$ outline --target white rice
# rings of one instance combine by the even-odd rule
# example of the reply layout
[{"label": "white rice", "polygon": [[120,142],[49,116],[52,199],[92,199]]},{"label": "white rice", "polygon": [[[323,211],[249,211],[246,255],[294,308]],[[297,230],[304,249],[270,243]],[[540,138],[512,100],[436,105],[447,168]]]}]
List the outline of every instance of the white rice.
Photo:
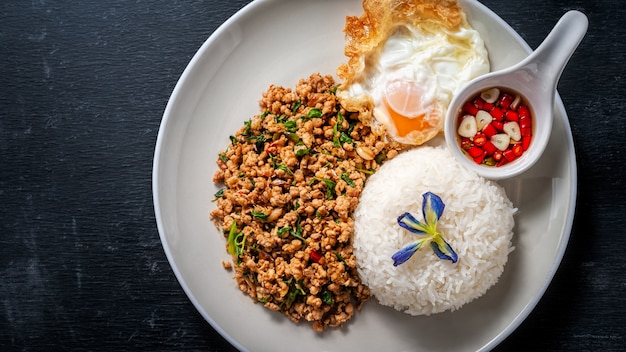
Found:
[{"label": "white rice", "polygon": [[[424,146],[407,151],[387,162],[368,180],[355,213],[354,249],[360,277],[380,303],[412,315],[426,315],[456,309],[482,295],[497,282],[502,273],[509,254],[513,249],[511,242],[515,209],[502,188],[494,182],[483,179],[459,164],[445,147]],[[406,262],[394,268],[391,255],[419,237],[397,225],[397,217],[409,210],[418,220],[422,221],[422,195],[429,191],[438,195],[444,202],[445,208],[437,228],[458,255],[457,263],[437,258],[429,244],[421,248]]]}]

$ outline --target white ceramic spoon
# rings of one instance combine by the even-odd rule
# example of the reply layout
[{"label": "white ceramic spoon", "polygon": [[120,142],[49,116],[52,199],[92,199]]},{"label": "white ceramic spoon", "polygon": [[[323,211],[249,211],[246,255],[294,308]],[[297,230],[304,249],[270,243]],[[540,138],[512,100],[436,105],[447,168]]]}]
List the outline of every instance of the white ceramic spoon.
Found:
[{"label": "white ceramic spoon", "polygon": [[[494,179],[500,179],[512,177],[520,174],[529,169],[541,156],[548,142],[551,132],[553,121],[553,110],[557,84],[565,66],[587,31],[588,19],[584,14],[578,11],[573,10],[568,12],[562,17],[539,47],[523,61],[509,68],[481,76],[471,81],[455,95],[449,107],[444,126],[444,133],[448,147],[459,162],[487,178]],[[512,91],[521,95],[529,106],[533,119],[533,133],[530,145],[523,155],[511,162],[499,167],[478,164],[461,150],[457,131],[459,124],[458,120],[464,103],[484,91],[494,87]]]}]

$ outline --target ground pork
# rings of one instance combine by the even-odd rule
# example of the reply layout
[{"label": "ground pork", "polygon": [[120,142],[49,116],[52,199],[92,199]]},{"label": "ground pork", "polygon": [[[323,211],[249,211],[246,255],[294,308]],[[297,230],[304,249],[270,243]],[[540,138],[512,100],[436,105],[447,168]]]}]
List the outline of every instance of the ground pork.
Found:
[{"label": "ground pork", "polygon": [[233,269],[239,288],[253,299],[271,309],[282,312],[295,322],[302,320],[310,321],[317,332],[347,322],[370,296],[369,289],[360,282],[351,243],[354,226],[352,216],[367,178],[387,159],[397,155],[398,149],[359,121],[357,114],[345,111],[340,105],[335,94],[336,86],[332,77],[313,74],[307,79],[300,80],[294,90],[274,85],[269,87],[260,100],[261,112],[247,121],[230,139],[231,143],[217,158],[218,169],[212,181],[222,186],[215,198],[216,207],[210,215],[226,239],[226,249],[233,257],[233,263],[224,263],[224,268]]}]

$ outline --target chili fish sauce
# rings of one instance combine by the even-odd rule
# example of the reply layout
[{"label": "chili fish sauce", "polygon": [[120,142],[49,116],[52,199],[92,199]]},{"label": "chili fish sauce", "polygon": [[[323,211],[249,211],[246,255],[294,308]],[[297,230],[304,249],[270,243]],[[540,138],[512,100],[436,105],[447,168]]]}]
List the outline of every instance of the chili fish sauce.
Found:
[{"label": "chili fish sauce", "polygon": [[533,117],[526,101],[521,95],[515,92],[499,88],[490,88],[474,96],[464,103],[458,118],[457,132],[459,145],[466,155],[479,164],[498,167],[515,160],[520,157],[528,150],[533,138]]}]

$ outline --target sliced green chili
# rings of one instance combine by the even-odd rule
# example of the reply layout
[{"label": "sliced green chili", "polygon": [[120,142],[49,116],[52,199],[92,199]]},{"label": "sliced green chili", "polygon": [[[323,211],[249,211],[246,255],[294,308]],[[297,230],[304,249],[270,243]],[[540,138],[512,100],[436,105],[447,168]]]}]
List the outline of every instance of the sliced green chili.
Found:
[{"label": "sliced green chili", "polygon": [[381,164],[386,160],[387,156],[385,151],[381,151],[376,155],[374,159],[376,162],[376,163],[380,165]]},{"label": "sliced green chili", "polygon": [[289,140],[295,143],[296,143],[300,142],[300,138],[296,133],[290,132],[286,132],[285,135]]},{"label": "sliced green chili", "polygon": [[374,174],[374,170],[372,169],[358,169],[356,170],[365,174],[370,175]]},{"label": "sliced green chili", "polygon": [[227,243],[228,244],[227,251],[232,255],[236,254],[235,253],[234,244],[234,240],[237,233],[236,230],[236,224],[234,220],[231,224],[229,231]]}]

